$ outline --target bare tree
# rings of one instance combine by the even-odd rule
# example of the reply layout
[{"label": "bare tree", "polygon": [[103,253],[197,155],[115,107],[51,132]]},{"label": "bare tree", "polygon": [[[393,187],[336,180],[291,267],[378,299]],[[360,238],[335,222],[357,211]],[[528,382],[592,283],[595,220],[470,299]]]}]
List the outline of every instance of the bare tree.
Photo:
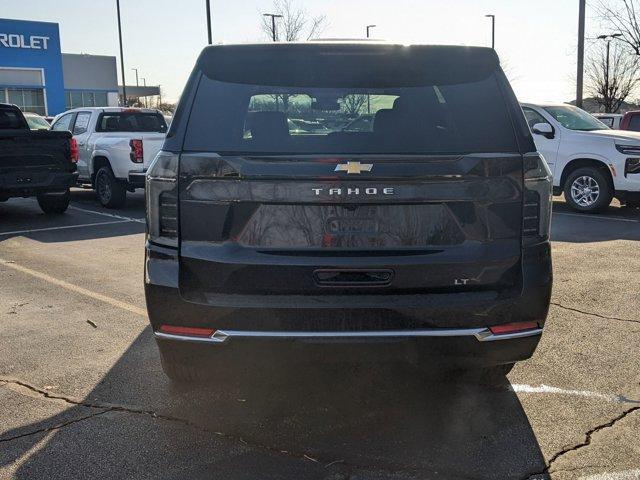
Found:
[{"label": "bare tree", "polygon": [[360,113],[364,107],[367,102],[368,95],[364,94],[351,94],[345,96],[342,101],[343,106],[346,113],[350,115],[356,115]]},{"label": "bare tree", "polygon": [[634,91],[638,85],[640,69],[640,58],[630,53],[628,49],[616,43],[612,44],[610,49],[601,43],[591,51],[592,52],[586,66],[587,88],[589,93],[606,113],[616,113],[624,102]]},{"label": "bare tree", "polygon": [[621,33],[620,41],[624,42],[627,46],[631,48],[635,54],[640,56],[640,24],[637,16],[640,12],[640,0],[600,0],[600,3],[595,7],[603,21],[605,27],[609,28],[612,32]]},{"label": "bare tree", "polygon": [[269,17],[262,17],[261,29],[267,35],[269,39],[276,38],[276,40],[282,39],[288,42],[298,41],[302,38],[308,40],[320,35],[327,25],[326,17],[323,15],[310,17],[306,10],[297,6],[294,0],[274,0],[272,9],[275,14],[283,16],[276,20],[276,32],[273,31],[273,23]]}]

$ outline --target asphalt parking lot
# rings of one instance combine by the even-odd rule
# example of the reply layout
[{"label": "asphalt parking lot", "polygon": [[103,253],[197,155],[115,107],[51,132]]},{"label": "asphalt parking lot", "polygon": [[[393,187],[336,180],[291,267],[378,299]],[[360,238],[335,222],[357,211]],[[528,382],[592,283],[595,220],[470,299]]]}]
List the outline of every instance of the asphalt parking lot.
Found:
[{"label": "asphalt parking lot", "polygon": [[544,337],[533,359],[519,365],[501,382],[492,386],[469,378],[429,379],[400,364],[382,367],[322,365],[248,371],[239,366],[237,373],[205,388],[187,390],[174,388],[162,373],[157,352],[146,318],[143,289],[144,194],[130,195],[127,208],[110,212],[96,205],[91,191],[75,190],[71,208],[62,218],[44,216],[33,199],[21,199],[0,203],[0,405],[0,478],[273,479],[543,479],[640,479],[640,254],[640,211],[612,207],[605,215],[587,216],[570,213],[561,201],[554,203],[553,238],[555,280],[553,302]]}]

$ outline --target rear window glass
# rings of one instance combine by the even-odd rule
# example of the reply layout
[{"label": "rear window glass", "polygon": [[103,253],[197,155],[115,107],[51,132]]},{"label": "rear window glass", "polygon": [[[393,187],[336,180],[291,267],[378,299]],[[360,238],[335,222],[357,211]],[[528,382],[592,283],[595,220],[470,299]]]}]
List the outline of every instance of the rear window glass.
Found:
[{"label": "rear window glass", "polygon": [[0,129],[22,129],[27,128],[27,126],[19,112],[13,109],[6,109],[0,108]]},{"label": "rear window glass", "polygon": [[632,115],[629,122],[629,125],[628,129],[632,131],[640,131],[640,115]]},{"label": "rear window glass", "polygon": [[99,118],[96,127],[96,131],[101,132],[148,132],[165,133],[168,129],[163,115],[156,113],[132,112],[104,112]]},{"label": "rear window glass", "polygon": [[396,86],[391,82],[385,86],[371,82],[371,87],[332,87],[324,85],[280,86],[224,82],[203,76],[199,85],[187,129],[184,149],[196,151],[213,151],[226,154],[254,153],[267,155],[333,153],[338,154],[379,153],[402,154],[432,154],[502,152],[517,151],[515,136],[496,78],[491,75],[484,79],[445,85]]}]

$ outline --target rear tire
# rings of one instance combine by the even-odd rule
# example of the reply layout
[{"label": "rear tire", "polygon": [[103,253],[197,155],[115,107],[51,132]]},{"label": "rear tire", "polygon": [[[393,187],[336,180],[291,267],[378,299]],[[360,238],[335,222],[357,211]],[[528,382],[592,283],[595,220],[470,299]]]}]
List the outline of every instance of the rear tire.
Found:
[{"label": "rear tire", "polygon": [[104,166],[99,169],[95,177],[95,188],[98,201],[105,207],[113,209],[123,207],[126,200],[126,188],[124,184],[115,177],[110,167]]},{"label": "rear tire", "polygon": [[70,192],[68,188],[64,193],[51,193],[41,194],[37,196],[37,200],[40,207],[45,214],[63,214],[67,209],[70,202]]},{"label": "rear tire", "polygon": [[573,210],[584,213],[595,213],[601,211],[609,206],[613,197],[613,189],[608,178],[598,169],[593,167],[581,167],[570,173],[565,183],[564,190],[564,194],[566,202]]}]

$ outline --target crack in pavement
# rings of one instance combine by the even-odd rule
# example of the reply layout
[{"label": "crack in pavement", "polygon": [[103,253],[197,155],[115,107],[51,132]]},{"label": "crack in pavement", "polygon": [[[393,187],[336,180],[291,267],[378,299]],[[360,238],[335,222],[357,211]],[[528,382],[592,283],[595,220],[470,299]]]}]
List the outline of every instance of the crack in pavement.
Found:
[{"label": "crack in pavement", "polygon": [[590,445],[594,434],[605,429],[613,427],[620,421],[629,415],[637,411],[640,411],[640,405],[626,410],[606,423],[601,424],[591,429],[585,433],[585,440],[581,443],[568,447],[564,448],[553,456],[542,471],[534,473],[524,478],[524,480],[532,480],[534,477],[547,475],[550,473],[554,473],[557,471],[551,472],[552,465],[566,454],[577,451]]},{"label": "crack in pavement", "polygon": [[[53,394],[20,380],[12,378],[0,378],[0,386],[7,385],[16,385],[27,389],[36,394],[41,398],[62,401],[68,404],[102,410],[93,414],[67,422],[54,427],[40,429],[13,437],[2,440],[4,442],[43,431],[56,429],[109,412],[117,412],[149,416],[155,419],[182,424],[203,432],[210,433],[227,440],[240,443],[248,447],[278,455],[296,459],[306,462],[315,461],[327,468],[333,467],[349,477],[355,471],[369,471],[373,468],[369,466],[352,464],[343,460],[325,459],[317,457],[313,458],[306,454],[282,449],[251,441],[247,441],[239,436],[209,429],[184,418],[158,413],[154,411],[126,405],[107,403],[95,403],[83,401],[60,395]],[[394,475],[399,473],[410,474],[417,473],[417,469],[388,463],[384,465],[376,465],[375,470]],[[22,396],[27,394],[18,391]]]},{"label": "crack in pavement", "polygon": [[48,427],[38,429],[28,432],[10,437],[0,439],[0,443],[3,443],[44,432],[46,433],[58,430],[68,426],[82,421],[87,420],[110,411],[109,409],[105,409],[98,412],[95,412],[91,414],[65,422]]},{"label": "crack in pavement", "polygon": [[551,302],[551,305],[570,311],[596,317],[607,320],[619,321],[623,322],[634,323],[640,323],[640,320],[631,319],[618,317],[612,317],[599,314],[598,313],[581,310],[573,307],[569,307],[557,302]]}]

